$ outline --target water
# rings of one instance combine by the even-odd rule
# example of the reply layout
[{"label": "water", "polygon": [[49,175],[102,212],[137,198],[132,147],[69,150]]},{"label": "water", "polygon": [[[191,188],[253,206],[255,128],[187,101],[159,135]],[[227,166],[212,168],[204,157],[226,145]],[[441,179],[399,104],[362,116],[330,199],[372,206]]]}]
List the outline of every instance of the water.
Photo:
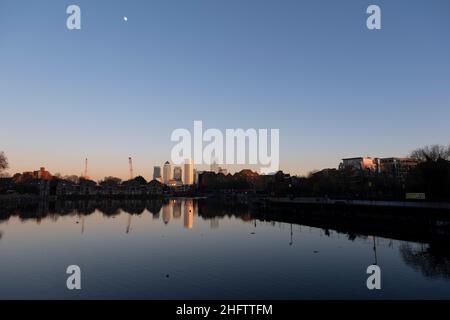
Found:
[{"label": "water", "polygon": [[[332,299],[450,298],[450,260],[446,243],[421,243],[364,234],[355,234],[294,223],[278,222],[256,216],[247,206],[212,204],[204,201],[184,200],[172,200],[164,204],[158,201],[144,202],[139,201],[90,203],[61,203],[20,210],[0,211],[0,299],[80,299],[198,299]],[[369,291],[366,286],[366,268],[376,262],[382,269],[382,290]],[[75,264],[82,269],[82,291],[69,291],[66,287],[66,267]]]}]

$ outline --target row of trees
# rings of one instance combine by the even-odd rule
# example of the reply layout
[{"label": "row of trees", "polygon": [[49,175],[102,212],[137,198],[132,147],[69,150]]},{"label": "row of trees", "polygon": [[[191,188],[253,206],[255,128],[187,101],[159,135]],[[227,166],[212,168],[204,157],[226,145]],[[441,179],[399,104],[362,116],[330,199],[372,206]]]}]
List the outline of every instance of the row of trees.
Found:
[{"label": "row of trees", "polygon": [[426,192],[428,199],[439,200],[450,200],[450,145],[446,147],[438,145],[433,145],[433,146],[417,149],[411,153],[411,157],[417,160],[418,164],[412,172],[407,176],[406,185],[409,192]]},{"label": "row of trees", "polygon": [[417,161],[417,165],[404,177],[395,177],[387,173],[368,173],[363,171],[357,172],[344,170],[328,169],[312,173],[306,178],[302,178],[299,184],[293,188],[293,192],[297,195],[310,196],[321,196],[335,198],[387,199],[398,200],[404,199],[406,193],[425,193],[426,199],[438,201],[450,201],[450,146],[433,145],[417,149],[410,153],[410,157]]},{"label": "row of trees", "polygon": [[[433,145],[417,149],[410,153],[410,157],[417,160],[417,166],[409,172],[405,179],[399,179],[386,174],[367,175],[363,174],[356,176],[352,173],[343,170],[329,169],[320,171],[287,186],[279,181],[273,181],[267,185],[263,184],[264,188],[279,193],[290,193],[294,195],[357,198],[403,199],[406,192],[416,192],[425,193],[428,200],[443,200],[450,201],[450,146]],[[213,190],[217,187],[222,190],[225,186],[237,190],[250,188],[249,179],[237,176],[232,178],[209,179],[208,187]],[[105,177],[99,184],[112,186],[130,183],[146,184],[148,182],[142,177],[138,177],[132,180],[123,182],[117,177]],[[4,153],[0,151],[0,175],[8,166],[8,160]],[[78,183],[84,179],[76,176],[64,176],[63,179]]]}]

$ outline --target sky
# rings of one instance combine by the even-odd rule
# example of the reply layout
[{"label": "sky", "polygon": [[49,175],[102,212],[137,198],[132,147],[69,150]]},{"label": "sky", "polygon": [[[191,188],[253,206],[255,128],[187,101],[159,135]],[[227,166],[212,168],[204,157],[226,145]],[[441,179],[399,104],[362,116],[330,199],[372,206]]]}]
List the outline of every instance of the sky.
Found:
[{"label": "sky", "polygon": [[[161,165],[170,158],[172,131],[178,128],[193,130],[193,120],[202,120],[204,128],[263,128],[280,130],[280,169],[293,174],[306,174],[313,170],[337,166],[342,158],[356,156],[404,156],[414,149],[425,145],[450,143],[450,0],[386,1],[347,0],[343,1],[255,0],[67,1],[59,0],[45,1],[0,0],[0,151],[4,151],[10,162],[9,173],[35,170],[42,166],[54,173],[81,175],[85,157],[89,158],[89,175],[96,180],[112,175],[124,178],[128,177],[128,156],[133,157],[134,172],[150,179],[154,165]],[[382,30],[367,30],[367,8],[371,4],[379,4],[382,14]],[[81,7],[81,30],[68,30],[66,9],[72,3]]]}]

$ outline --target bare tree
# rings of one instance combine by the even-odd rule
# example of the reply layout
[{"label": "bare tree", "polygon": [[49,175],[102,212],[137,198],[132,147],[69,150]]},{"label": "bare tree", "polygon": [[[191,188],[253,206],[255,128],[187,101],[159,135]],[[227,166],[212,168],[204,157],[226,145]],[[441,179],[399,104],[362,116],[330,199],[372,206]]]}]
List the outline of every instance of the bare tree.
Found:
[{"label": "bare tree", "polygon": [[115,185],[119,185],[122,181],[121,179],[116,177],[108,176],[109,177],[105,177],[102,181],[98,182],[101,184],[114,186]]},{"label": "bare tree", "polygon": [[1,172],[9,167],[8,161],[6,156],[2,150],[0,153],[0,172]]},{"label": "bare tree", "polygon": [[74,175],[67,175],[63,177],[63,179],[71,182],[75,184],[78,184],[80,179],[79,178],[78,176]]},{"label": "bare tree", "polygon": [[425,162],[430,161],[434,162],[441,159],[444,160],[450,160],[450,145],[446,147],[441,145],[432,145],[430,146],[426,146],[422,148],[417,149],[412,152],[411,151],[410,157],[420,162]]}]

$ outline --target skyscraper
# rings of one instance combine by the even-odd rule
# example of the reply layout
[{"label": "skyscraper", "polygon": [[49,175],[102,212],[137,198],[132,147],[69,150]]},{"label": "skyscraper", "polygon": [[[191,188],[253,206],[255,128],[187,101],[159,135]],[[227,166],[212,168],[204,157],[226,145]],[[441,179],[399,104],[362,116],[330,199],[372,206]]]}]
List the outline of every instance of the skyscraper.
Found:
[{"label": "skyscraper", "polygon": [[194,173],[193,164],[191,159],[187,159],[185,160],[184,169],[184,173],[183,184],[186,185],[190,185],[194,184]]},{"label": "skyscraper", "polygon": [[172,167],[170,163],[170,162],[167,161],[164,165],[163,170],[163,182],[166,184],[168,184],[171,179],[172,181]]},{"label": "skyscraper", "polygon": [[153,177],[154,181],[155,180],[161,181],[161,167],[159,166],[154,166]]},{"label": "skyscraper", "polygon": [[179,166],[175,166],[174,168],[173,179],[177,181],[182,181],[182,168]]},{"label": "skyscraper", "polygon": [[210,166],[210,170],[211,172],[218,173],[219,171],[219,166],[217,162],[216,158],[213,158]]}]

